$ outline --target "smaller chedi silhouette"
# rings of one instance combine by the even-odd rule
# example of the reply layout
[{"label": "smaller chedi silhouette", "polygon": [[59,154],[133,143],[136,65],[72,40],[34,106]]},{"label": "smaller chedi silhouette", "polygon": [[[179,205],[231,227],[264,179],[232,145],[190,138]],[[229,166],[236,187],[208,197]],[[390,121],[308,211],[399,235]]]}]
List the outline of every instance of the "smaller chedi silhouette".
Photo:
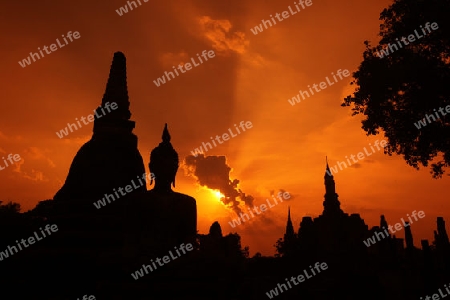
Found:
[{"label": "smaller chedi silhouette", "polygon": [[329,171],[329,166],[326,158],[326,170],[324,176],[325,193],[324,197],[322,214],[315,218],[308,216],[303,217],[297,235],[291,221],[290,207],[288,210],[288,218],[284,238],[279,240],[277,247],[278,252],[284,256],[296,256],[300,254],[306,257],[313,257],[319,253],[323,255],[342,255],[345,253],[351,256],[365,251],[362,245],[362,242],[358,244],[352,241],[361,241],[368,235],[368,227],[358,213],[349,215],[342,210],[340,206],[339,196],[336,192],[334,176]]},{"label": "smaller chedi silhouette", "polygon": [[[179,160],[178,155],[170,142],[171,138],[166,123],[162,135],[162,142],[155,148],[150,153],[149,171],[155,175],[155,185],[153,189],[142,194],[138,194],[128,202],[127,213],[130,219],[130,233],[128,241],[139,251],[141,256],[147,256],[159,252],[166,251],[183,243],[190,243],[194,244],[197,232],[197,217],[196,200],[192,197],[173,191],[171,186],[175,187],[175,180],[179,165]],[[153,185],[153,180],[149,183]]]}]

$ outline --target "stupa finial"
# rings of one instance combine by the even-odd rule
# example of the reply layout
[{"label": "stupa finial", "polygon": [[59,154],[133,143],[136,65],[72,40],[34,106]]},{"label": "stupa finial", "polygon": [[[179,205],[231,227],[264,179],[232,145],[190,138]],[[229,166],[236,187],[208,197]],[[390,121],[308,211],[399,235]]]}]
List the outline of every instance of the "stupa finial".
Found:
[{"label": "stupa finial", "polygon": [[165,126],[163,131],[162,138],[163,143],[170,143],[171,136],[170,135],[168,130],[167,123],[165,123]]},{"label": "stupa finial", "polygon": [[110,70],[109,76],[106,87],[104,95],[102,99],[102,108],[107,102],[111,103],[116,102],[119,108],[113,112],[114,118],[129,120],[131,116],[129,109],[129,100],[127,86],[126,61],[125,55],[121,52],[115,52],[114,55]]},{"label": "stupa finial", "polygon": [[[170,186],[171,182],[175,188],[175,176],[178,169],[179,164],[179,160],[178,155],[176,151],[170,142],[171,139],[166,122],[163,132],[162,137],[162,142],[155,148],[151,151],[150,158],[149,168],[151,172],[155,174],[156,180],[160,182],[164,182]],[[152,179],[151,182],[152,185]]]}]

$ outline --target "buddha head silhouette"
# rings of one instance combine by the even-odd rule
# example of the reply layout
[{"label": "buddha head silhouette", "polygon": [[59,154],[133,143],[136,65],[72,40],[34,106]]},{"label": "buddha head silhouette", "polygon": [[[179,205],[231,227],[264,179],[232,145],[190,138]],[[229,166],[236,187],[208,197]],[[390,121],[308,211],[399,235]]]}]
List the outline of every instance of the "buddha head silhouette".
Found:
[{"label": "buddha head silhouette", "polygon": [[[155,185],[154,189],[158,190],[171,191],[171,185],[175,186],[175,178],[179,165],[179,159],[177,153],[171,144],[170,141],[171,138],[167,128],[167,124],[166,122],[163,132],[162,137],[162,141],[157,147],[153,149],[150,155],[150,159],[149,168],[150,172],[155,174]],[[151,180],[150,185],[154,182]]]}]

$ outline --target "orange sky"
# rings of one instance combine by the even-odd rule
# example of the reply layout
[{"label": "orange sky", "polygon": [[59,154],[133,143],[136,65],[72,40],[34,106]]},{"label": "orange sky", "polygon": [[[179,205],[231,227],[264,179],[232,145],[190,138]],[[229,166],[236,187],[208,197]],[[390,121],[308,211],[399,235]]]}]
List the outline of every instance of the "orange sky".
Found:
[{"label": "orange sky", "polygon": [[[363,40],[370,40],[375,44],[379,27],[379,14],[391,1],[370,0],[314,1],[312,6],[255,35],[249,30],[271,15],[286,10],[295,1],[150,1],[120,17],[115,11],[127,2],[115,0],[101,3],[84,0],[70,3],[50,2],[14,2],[3,4],[0,25],[8,30],[3,32],[2,63],[3,100],[0,112],[0,150],[3,155],[18,154],[23,158],[21,162],[0,172],[0,200],[20,202],[24,211],[32,208],[41,200],[50,199],[63,184],[73,158],[81,145],[91,138],[92,123],[60,140],[55,133],[77,118],[89,115],[101,102],[114,51],[123,51],[127,58],[128,82],[132,118],[136,123],[135,133],[139,139],[139,148],[147,168],[150,152],[160,141],[164,123],[168,122],[173,145],[182,159],[211,136],[220,135],[241,121],[252,121],[253,128],[208,151],[206,155],[225,155],[229,166],[233,168],[230,178],[239,180],[242,191],[253,196],[256,204],[264,203],[271,190],[285,189],[294,197],[235,229],[227,223],[236,217],[209,191],[198,186],[194,178],[187,176],[181,166],[178,173],[176,191],[191,195],[197,199],[199,232],[207,233],[212,222],[219,220],[224,233],[237,232],[242,236],[242,244],[250,246],[252,256],[257,251],[267,255],[274,254],[273,244],[284,233],[288,204],[296,231],[303,215],[317,216],[322,212],[324,163],[326,154],[331,165],[361,151],[382,136],[366,137],[358,117],[351,117],[351,109],[339,107],[343,97],[349,94],[351,76],[292,107],[287,101],[309,85],[319,83],[339,69],[356,70],[362,60]],[[346,213],[360,213],[370,227],[378,224],[380,214],[385,213],[388,223],[393,224],[414,210],[424,210],[426,217],[412,226],[415,245],[420,246],[420,239],[431,239],[438,215],[450,222],[449,205],[445,195],[450,179],[433,180],[427,170],[417,171],[407,165],[401,157],[390,157],[378,152],[361,161],[357,168],[350,167],[335,174],[337,193]],[[152,82],[179,62],[187,62],[198,53],[212,49],[217,53],[215,57],[159,87]],[[39,48],[50,44],[69,31],[79,31],[81,38],[23,68],[17,63]]]}]

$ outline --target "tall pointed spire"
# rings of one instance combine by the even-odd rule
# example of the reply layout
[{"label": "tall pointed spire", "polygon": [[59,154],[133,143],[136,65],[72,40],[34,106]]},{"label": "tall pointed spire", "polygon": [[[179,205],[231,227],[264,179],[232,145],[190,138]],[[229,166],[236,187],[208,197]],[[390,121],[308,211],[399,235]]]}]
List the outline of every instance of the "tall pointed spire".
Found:
[{"label": "tall pointed spire", "polygon": [[163,143],[170,143],[171,137],[168,130],[167,123],[165,123],[165,126],[163,131],[162,138]]},{"label": "tall pointed spire", "polygon": [[165,123],[165,124],[162,135],[162,142],[159,143],[158,147],[157,147],[152,151],[154,151],[157,149],[161,149],[162,152],[164,150],[167,155],[173,155],[173,153],[176,153],[170,141],[171,141],[171,137],[169,132],[167,123]]},{"label": "tall pointed spire", "polygon": [[331,194],[331,195],[335,194],[335,182],[331,171],[330,170],[327,159],[327,155],[326,157],[326,169],[324,177],[324,181],[326,190],[326,194]]},{"label": "tall pointed spire", "polygon": [[329,174],[327,175],[329,176],[334,176],[331,174],[330,167],[328,165],[328,158],[329,157],[325,156],[325,162],[326,166],[325,171],[325,175]]},{"label": "tall pointed spire", "polygon": [[292,239],[294,236],[295,235],[294,230],[291,219],[290,214],[290,206],[288,206],[288,217],[286,229],[285,239]]},{"label": "tall pointed spire", "polygon": [[442,217],[437,217],[437,228],[438,234],[442,244],[443,245],[447,247],[449,246],[449,239],[446,231],[444,218]]},{"label": "tall pointed spire", "polygon": [[335,187],[335,183],[334,178],[328,164],[327,155],[326,158],[326,169],[324,177],[324,183],[326,192],[325,195],[325,199],[323,203],[324,207],[324,215],[326,215],[338,213],[339,214],[343,212],[340,208],[340,203],[338,199],[338,195],[336,192]]},{"label": "tall pointed spire", "polygon": [[381,229],[388,228],[388,224],[386,220],[384,215],[381,215],[380,218],[380,227]]},{"label": "tall pointed spire", "polygon": [[[145,169],[142,157],[137,148],[138,140],[132,131],[135,125],[130,119],[129,103],[127,87],[126,70],[126,60],[124,54],[116,51],[112,61],[104,95],[100,106],[94,112],[93,137],[86,143],[82,147],[74,158],[64,185],[55,195],[53,199],[89,201],[93,199],[97,199],[107,191],[128,184],[131,178],[141,177],[145,173]],[[134,190],[141,192],[146,190],[145,184]],[[87,117],[92,123],[92,114]]]},{"label": "tall pointed spire", "polygon": [[287,222],[286,231],[284,235],[284,245],[285,251],[284,255],[289,256],[295,252],[295,243],[296,237],[292,223],[290,215],[290,207],[288,207],[288,220]]},{"label": "tall pointed spire", "polygon": [[102,107],[108,102],[110,103],[115,102],[118,104],[120,113],[120,118],[127,120],[129,120],[131,116],[129,109],[129,100],[127,86],[126,61],[125,55],[121,52],[115,52],[114,55],[110,70],[109,76],[106,87],[104,95],[102,99]]},{"label": "tall pointed spire", "polygon": [[411,249],[414,248],[413,242],[413,238],[410,224],[409,222],[405,222],[404,229],[405,227],[405,237],[406,247],[407,249]]},{"label": "tall pointed spire", "polygon": [[94,125],[94,134],[107,128],[109,132],[112,129],[116,130],[124,129],[130,133],[136,124],[132,121],[129,121],[131,117],[131,113],[129,109],[130,104],[128,94],[127,86],[126,63],[125,55],[121,52],[116,52],[114,55],[110,70],[109,77],[106,86],[105,92],[103,96],[101,106],[96,109]]}]

